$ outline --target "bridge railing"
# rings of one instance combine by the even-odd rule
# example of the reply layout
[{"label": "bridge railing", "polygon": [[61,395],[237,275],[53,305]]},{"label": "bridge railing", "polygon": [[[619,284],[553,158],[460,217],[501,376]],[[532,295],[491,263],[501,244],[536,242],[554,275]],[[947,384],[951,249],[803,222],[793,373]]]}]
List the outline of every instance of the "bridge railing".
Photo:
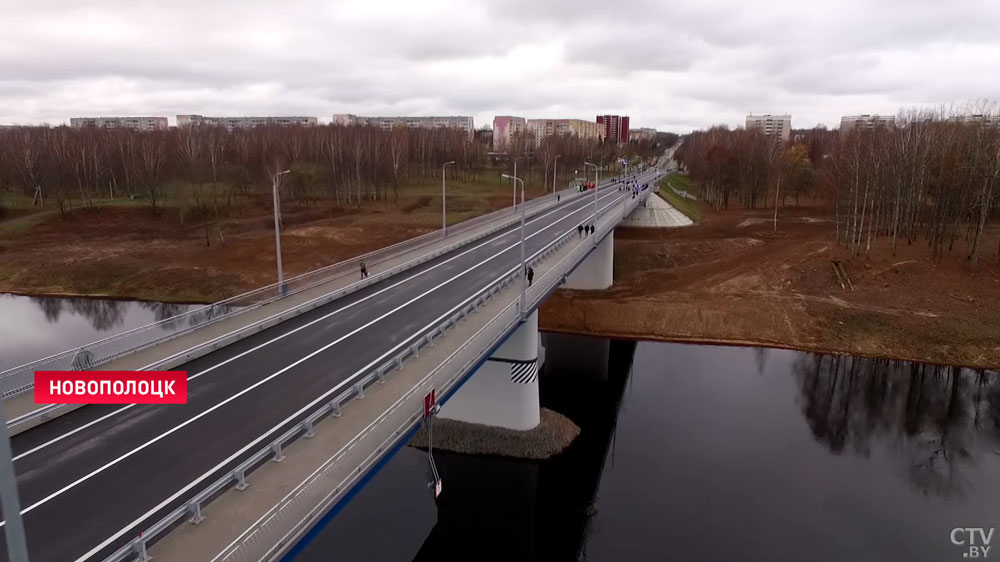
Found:
[{"label": "bridge railing", "polygon": [[[456,368],[455,374],[447,384],[449,388],[480,360],[483,352],[502,340],[520,321],[518,301],[507,306],[482,328],[325,463],[249,528],[212,561],[231,562],[265,560],[280,548],[325,510],[329,499],[349,489],[364,472],[363,468],[374,463],[390,444],[419,422],[423,406],[421,389],[443,369]],[[104,562],[118,562],[135,558],[142,561],[148,560],[147,544],[186,519],[195,524],[202,520],[202,506],[230,487],[241,489],[247,487],[247,475],[269,459],[281,460],[283,448],[300,437],[312,437],[318,422],[328,417],[340,417],[342,405],[356,398],[364,398],[365,390],[403,367],[405,360],[419,356],[421,349],[434,345],[435,341],[520,279],[522,272],[519,265],[504,272],[485,288],[452,308],[435,321],[399,344],[392,350],[391,357],[373,369],[337,386],[344,389],[327,399],[303,419],[220,477],[113,554]],[[390,436],[369,454],[347,480],[333,482],[334,473],[362,441],[383,423],[398,423]],[[564,275],[558,268],[582,259],[593,247],[582,243],[543,276],[527,292],[528,301],[534,307],[563,281]],[[632,199],[624,194],[600,210],[602,218],[611,217],[597,225],[597,240],[607,235],[620,220],[613,207],[621,204],[623,217],[641,203],[642,197]],[[578,237],[575,223],[559,237],[528,257],[528,265],[535,266]],[[579,224],[590,222],[589,216]]]},{"label": "bridge railing", "polygon": [[[458,238],[472,230],[504,217],[511,217],[490,230],[463,238],[446,247],[446,252],[517,223],[518,215],[508,207],[449,227],[447,238],[443,238],[440,229],[375,251],[287,279],[280,286],[276,283],[207,305],[91,343],[0,372],[0,398],[5,398],[29,391],[34,387],[34,372],[38,370],[88,370],[128,355],[171,340],[213,323],[245,313],[288,297],[358,272],[360,262],[364,261],[369,269],[409,252],[445,239]],[[426,260],[416,259],[386,271],[375,272],[367,279],[349,285],[336,293],[337,298],[381,280]],[[525,202],[529,217],[540,213],[552,206],[554,201],[550,196],[545,196]],[[312,308],[299,307],[285,316],[292,316]],[[576,195],[575,190],[565,190],[559,194],[571,198]]]}]

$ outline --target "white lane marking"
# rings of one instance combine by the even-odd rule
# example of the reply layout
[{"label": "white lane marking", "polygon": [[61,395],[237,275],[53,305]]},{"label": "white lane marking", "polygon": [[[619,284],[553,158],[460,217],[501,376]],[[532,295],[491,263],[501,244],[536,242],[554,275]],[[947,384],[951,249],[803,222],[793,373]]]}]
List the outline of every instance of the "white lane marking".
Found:
[{"label": "white lane marking", "polygon": [[[415,297],[314,351],[224,400],[201,412],[126,453],[70,483],[58,490],[39,500],[22,510],[21,514],[26,514],[76,486],[139,452],[229,403],[335,345],[432,293],[507,252],[519,246],[519,241],[472,266]],[[529,238],[542,234],[544,229],[532,234]],[[358,374],[356,373],[345,380],[349,380]]]},{"label": "white lane marking", "polygon": [[[404,283],[408,282],[486,245],[491,244],[515,233],[509,232],[498,237],[482,242],[442,262],[386,287],[374,293],[329,313],[304,325],[284,333],[230,358],[188,377],[188,382],[216,369],[245,356],[273,343],[377,296]],[[17,461],[129,409],[137,405],[130,404],[109,413],[15,456],[12,460]],[[544,219],[561,209],[555,209],[530,220],[527,225]],[[585,209],[587,205],[583,205],[578,209],[574,210],[558,220],[564,220]],[[554,225],[550,224],[542,228],[540,232]],[[566,205],[574,205],[575,201]],[[601,199],[610,196],[606,194]]]},{"label": "white lane marking", "polygon": [[[307,411],[326,400],[335,392],[339,390],[349,383],[353,383],[354,378],[379,364],[409,342],[411,336],[368,364],[316,399],[288,417],[270,430],[246,445],[238,451],[157,505],[76,560],[76,562],[83,562],[118,539],[134,526],[151,516],[225,466]],[[419,332],[443,320],[463,305],[464,301],[414,333]],[[498,277],[486,287],[494,284],[510,273],[518,269],[519,264]],[[618,203],[618,199],[600,210],[602,212]],[[503,251],[507,251],[519,245],[514,244]],[[477,268],[480,264],[472,267],[465,272]],[[493,258],[488,258],[483,263]]]}]

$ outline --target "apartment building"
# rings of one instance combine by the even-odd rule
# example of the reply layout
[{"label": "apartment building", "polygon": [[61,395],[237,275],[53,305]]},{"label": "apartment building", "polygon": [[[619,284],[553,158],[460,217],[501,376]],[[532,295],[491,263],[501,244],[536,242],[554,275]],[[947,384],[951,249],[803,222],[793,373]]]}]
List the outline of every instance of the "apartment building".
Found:
[{"label": "apartment building", "polygon": [[253,128],[271,125],[286,126],[316,126],[318,122],[317,117],[295,116],[267,117],[211,117],[199,115],[189,114],[176,116],[178,127],[182,128],[206,126],[214,126],[223,127],[228,130]]},{"label": "apartment building", "polygon": [[637,129],[629,129],[629,140],[651,140],[655,137],[658,132],[656,129],[650,128],[641,128]]},{"label": "apartment building", "polygon": [[989,127],[1000,127],[1000,115],[980,114],[971,114],[969,115],[955,116],[948,119],[949,122],[960,122],[970,124],[982,124]]},{"label": "apartment building", "polygon": [[145,131],[164,130],[168,129],[168,122],[167,117],[158,117],[145,116],[141,117],[76,117],[70,119],[70,127],[75,128],[122,129]]},{"label": "apartment building", "polygon": [[845,116],[841,117],[840,131],[845,132],[856,128],[861,129],[870,130],[880,126],[890,127],[895,124],[895,116],[886,116],[863,114],[865,115]]},{"label": "apartment building", "polygon": [[390,131],[396,127],[403,126],[410,128],[440,129],[445,128],[463,130],[471,139],[474,134],[474,122],[472,116],[424,116],[372,117],[358,116],[350,114],[335,114],[332,121],[336,124],[360,124],[376,126],[385,131]]},{"label": "apartment building", "polygon": [[527,124],[527,129],[532,137],[534,146],[539,146],[544,137],[556,135],[575,135],[583,139],[600,139],[604,128],[597,123],[579,119],[528,119]]},{"label": "apartment building", "polygon": [[772,115],[768,114],[762,115],[751,115],[746,116],[746,129],[758,129],[768,136],[773,136],[785,141],[789,140],[791,131],[791,115]]},{"label": "apartment building", "polygon": [[510,116],[495,116],[493,123],[493,134],[492,139],[494,151],[501,152],[505,151],[513,137],[526,129],[526,119],[522,117]]},{"label": "apartment building", "polygon": [[602,135],[606,142],[613,142],[617,144],[623,144],[629,141],[629,116],[613,115],[605,114],[607,115],[598,115],[595,122],[603,127],[603,133]]}]

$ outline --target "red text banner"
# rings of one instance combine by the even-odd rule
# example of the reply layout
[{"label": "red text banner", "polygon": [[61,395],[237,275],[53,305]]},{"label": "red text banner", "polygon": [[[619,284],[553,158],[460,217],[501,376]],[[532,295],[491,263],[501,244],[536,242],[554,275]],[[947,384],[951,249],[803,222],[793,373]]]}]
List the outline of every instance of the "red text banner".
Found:
[{"label": "red text banner", "polygon": [[35,371],[35,403],[41,404],[187,404],[187,379],[185,371]]}]

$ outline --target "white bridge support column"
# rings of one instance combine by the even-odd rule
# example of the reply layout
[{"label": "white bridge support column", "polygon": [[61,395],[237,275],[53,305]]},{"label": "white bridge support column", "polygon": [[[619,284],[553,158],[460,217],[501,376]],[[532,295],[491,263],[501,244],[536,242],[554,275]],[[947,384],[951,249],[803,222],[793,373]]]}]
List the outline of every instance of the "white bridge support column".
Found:
[{"label": "white bridge support column", "polygon": [[518,430],[528,430],[537,426],[540,421],[538,376],[539,364],[539,349],[538,314],[535,310],[441,408],[439,416],[456,420]]},{"label": "white bridge support column", "polygon": [[582,290],[600,290],[610,288],[613,283],[613,259],[614,255],[613,232],[607,235],[598,245],[576,268],[567,278],[563,288]]}]

